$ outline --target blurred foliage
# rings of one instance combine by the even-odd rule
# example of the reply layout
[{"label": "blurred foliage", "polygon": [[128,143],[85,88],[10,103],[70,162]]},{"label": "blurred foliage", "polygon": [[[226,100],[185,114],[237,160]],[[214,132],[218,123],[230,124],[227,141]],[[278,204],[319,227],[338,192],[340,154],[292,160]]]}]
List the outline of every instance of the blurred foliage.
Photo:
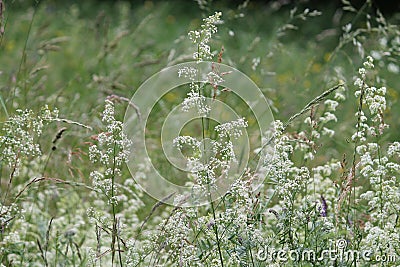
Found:
[{"label": "blurred foliage", "polygon": [[[354,123],[355,101],[352,90],[353,77],[364,57],[374,51],[382,51],[382,39],[388,40],[386,46],[395,39],[394,32],[379,31],[379,23],[374,20],[380,14],[366,2],[360,11],[345,11],[334,3],[321,7],[320,15],[307,8],[307,2],[298,4],[282,1],[271,1],[267,3],[248,1],[237,4],[228,4],[216,1],[200,7],[193,1],[146,1],[142,2],[110,1],[44,1],[38,2],[12,1],[6,3],[5,15],[6,31],[1,40],[0,55],[0,89],[3,102],[1,117],[5,120],[6,110],[11,113],[18,108],[36,109],[46,103],[59,108],[61,113],[85,124],[97,124],[100,105],[106,97],[112,94],[130,98],[138,87],[149,77],[166,66],[191,60],[192,48],[185,33],[201,24],[200,18],[213,10],[222,10],[224,22],[212,47],[217,54],[224,46],[223,62],[239,69],[252,78],[270,100],[276,119],[285,120],[298,111],[309,101],[340,80],[345,81],[349,87],[348,100],[339,108],[338,118],[346,118],[337,124],[337,129],[345,134],[338,145],[346,147],[349,134],[346,130]],[[387,71],[390,62],[396,62],[396,54],[381,57],[379,64],[381,78],[388,88],[392,114],[400,114],[399,104],[398,73]],[[348,23],[355,29],[360,28],[365,30],[351,40],[341,38]],[[93,133],[74,133],[75,137],[68,140],[77,147],[83,137]],[[400,123],[400,118],[387,116],[386,121],[395,129]],[[399,132],[391,131],[386,137],[390,140],[399,140]],[[160,114],[152,123],[157,130],[164,116]],[[174,105],[180,100],[163,99],[160,104]],[[396,13],[387,22],[397,26],[399,17]],[[121,120],[124,113],[124,105],[119,105]],[[362,43],[362,51],[354,45],[355,41]],[[185,92],[175,96],[182,100]]]},{"label": "blurred foliage", "polygon": [[[0,89],[3,102],[1,116],[4,120],[6,113],[22,107],[36,109],[46,103],[59,108],[61,113],[85,124],[96,124],[99,105],[107,96],[114,94],[130,98],[138,87],[149,77],[166,66],[191,60],[192,49],[186,33],[201,23],[200,18],[213,10],[222,10],[224,22],[212,47],[217,54],[224,46],[223,62],[239,69],[251,77],[270,100],[276,119],[285,120],[302,108],[307,102],[340,80],[344,80],[349,88],[349,100],[339,109],[339,117],[347,119],[338,123],[339,130],[346,132],[346,128],[352,121],[355,110],[352,85],[356,70],[365,56],[372,52],[385,50],[395,38],[395,31],[400,17],[397,13],[386,21],[395,27],[393,32],[379,31],[379,13],[371,4],[365,3],[359,12],[350,8],[346,12],[335,3],[321,7],[322,15],[311,15],[314,10],[306,8],[308,1],[296,5],[289,1],[270,1],[266,3],[247,1],[237,4],[215,1],[200,7],[193,1],[145,1],[141,2],[109,1],[7,1],[4,14],[6,29],[1,39],[0,54]],[[396,63],[398,54],[382,55],[379,64],[381,77],[389,92],[389,103],[395,115],[400,113],[399,103],[398,73],[388,70],[389,65]],[[344,28],[350,22],[353,29],[364,29],[350,40],[343,40]],[[385,118],[395,129],[400,123],[400,118],[394,116]],[[399,140],[399,133],[391,130],[387,137],[390,140]],[[153,124],[161,123],[162,115]],[[120,113],[122,118],[124,108],[121,104]],[[362,44],[362,49],[356,46],[357,42]],[[174,101],[165,101],[174,106]],[[342,144],[346,146],[345,136]]]},{"label": "blurred foliage", "polygon": [[[47,127],[41,141],[44,156],[40,163],[35,162],[30,165],[43,166],[43,174],[90,185],[86,151],[101,125],[99,117],[105,98],[111,95],[130,98],[141,84],[153,74],[167,66],[192,60],[193,47],[187,37],[187,32],[199,26],[202,18],[217,10],[222,10],[224,24],[219,26],[219,32],[211,47],[216,55],[224,46],[223,63],[237,68],[250,77],[261,89],[270,102],[275,118],[285,121],[304,107],[309,101],[340,81],[344,81],[347,86],[347,101],[340,105],[337,113],[338,123],[330,126],[339,134],[334,140],[323,139],[322,155],[332,155],[341,158],[341,154],[352,149],[348,144],[355,124],[356,101],[353,83],[358,69],[367,55],[374,55],[381,82],[388,88],[388,104],[392,112],[385,115],[385,123],[392,125],[384,137],[388,141],[399,140],[400,113],[399,58],[399,30],[400,12],[395,12],[384,21],[375,6],[367,1],[345,9],[336,2],[278,1],[208,1],[208,5],[200,6],[193,1],[31,1],[3,1],[5,8],[0,19],[6,30],[0,37],[0,120],[4,121],[18,109],[30,109],[37,110],[45,104],[60,109],[60,117],[69,118],[94,127],[92,131],[71,124],[53,152],[51,143],[62,123]],[[38,208],[54,216],[64,211],[59,211],[57,206],[62,205],[72,209],[87,200],[81,189],[58,186],[52,196],[44,196]],[[169,108],[182,100],[187,91],[181,90],[165,96],[152,111],[155,115],[149,122],[149,137],[156,137]],[[145,211],[139,214],[143,219],[148,215],[154,200],[146,199]],[[118,118],[123,119],[126,103],[116,105]],[[291,126],[296,130],[301,130],[303,117]],[[42,229],[46,227],[48,220],[41,218]],[[2,178],[0,186],[5,189],[6,183]],[[316,11],[308,6],[316,7],[322,14]],[[150,140],[156,146],[159,140]],[[25,184],[25,180],[14,183]],[[381,27],[385,23],[391,27]]]}]

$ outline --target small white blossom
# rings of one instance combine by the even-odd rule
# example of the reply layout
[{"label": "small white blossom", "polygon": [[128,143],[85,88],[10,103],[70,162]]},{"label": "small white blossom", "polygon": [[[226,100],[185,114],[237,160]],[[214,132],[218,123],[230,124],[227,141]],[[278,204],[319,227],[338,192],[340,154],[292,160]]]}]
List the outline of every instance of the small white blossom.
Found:
[{"label": "small white blossom", "polygon": [[202,95],[201,95],[199,91],[191,90],[188,94],[186,98],[184,100],[182,104],[182,111],[187,112],[192,108],[196,108],[199,116],[206,116],[211,110],[210,106],[206,103],[206,98]]},{"label": "small white blossom", "polygon": [[335,133],[335,131],[327,128],[325,127],[323,127],[322,132],[323,135],[326,135],[330,137],[334,137],[333,136]]},{"label": "small white blossom", "polygon": [[201,142],[194,138],[190,136],[177,136],[173,141],[174,146],[178,148],[181,151],[184,145],[188,145],[190,148],[196,150],[200,148]]},{"label": "small white blossom", "polygon": [[192,67],[185,67],[178,70],[178,77],[184,77],[188,78],[193,81],[195,81],[196,76],[198,72],[198,70]]},{"label": "small white blossom", "polygon": [[105,108],[102,114],[102,120],[105,124],[105,132],[100,133],[96,136],[97,144],[94,144],[89,147],[89,158],[94,163],[99,163],[105,167],[104,172],[92,171],[90,175],[95,189],[102,192],[107,196],[110,203],[115,203],[116,199],[113,199],[117,192],[117,186],[114,185],[114,191],[111,190],[112,186],[112,180],[121,175],[121,167],[124,162],[127,162],[130,151],[130,148],[132,143],[122,131],[122,122],[115,119],[114,103],[107,99],[105,103]]},{"label": "small white blossom", "polygon": [[0,160],[6,163],[10,168],[14,169],[14,175],[18,175],[18,172],[21,162],[29,157],[38,157],[42,155],[37,139],[42,133],[43,126],[58,118],[58,109],[51,111],[46,104],[41,110],[37,115],[31,110],[17,110],[17,115],[10,117],[4,124],[2,129],[3,135],[0,135],[0,142],[2,150],[0,156]]},{"label": "small white blossom", "polygon": [[393,157],[397,155],[398,156],[400,156],[400,142],[395,142],[391,144],[388,148],[388,155],[391,157]]},{"label": "small white blossom", "polygon": [[248,126],[247,121],[243,118],[239,118],[239,119],[216,126],[215,129],[219,134],[221,137],[225,137],[230,136],[234,138],[239,138],[242,134],[242,129],[247,127]]},{"label": "small white blossom", "polygon": [[329,112],[330,111],[335,111],[337,106],[338,106],[339,103],[336,101],[328,99],[328,101],[327,99],[324,103],[327,107]]},{"label": "small white blossom", "polygon": [[[365,68],[372,69],[374,68],[373,59],[373,57],[369,56],[367,56],[367,62],[366,60],[363,64]],[[364,76],[365,74],[365,69],[364,71]]]},{"label": "small white blossom", "polygon": [[319,118],[319,119],[322,123],[326,123],[330,121],[334,121],[337,122],[337,118],[336,115],[330,112],[325,112],[324,115]]},{"label": "small white blossom", "polygon": [[189,32],[189,37],[192,42],[198,46],[197,50],[194,54],[194,58],[199,62],[204,60],[211,59],[213,55],[210,48],[209,43],[213,34],[217,33],[217,29],[216,25],[221,23],[220,17],[222,16],[222,12],[216,12],[215,14],[208,17],[203,20],[204,24],[201,25],[201,29],[195,30]]},{"label": "small white blossom", "polygon": [[252,61],[252,67],[251,67],[253,71],[255,71],[260,62],[260,57],[255,57],[257,58],[253,58]]}]

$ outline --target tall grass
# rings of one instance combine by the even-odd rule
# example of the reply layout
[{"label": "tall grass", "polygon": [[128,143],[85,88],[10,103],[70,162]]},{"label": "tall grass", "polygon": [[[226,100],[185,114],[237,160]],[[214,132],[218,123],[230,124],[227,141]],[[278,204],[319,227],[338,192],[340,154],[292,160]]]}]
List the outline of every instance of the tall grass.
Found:
[{"label": "tall grass", "polygon": [[[22,9],[17,8],[18,3],[0,1],[0,115],[2,122],[0,140],[0,266],[342,266],[397,266],[400,261],[399,205],[400,201],[400,149],[398,125],[399,28],[395,17],[386,19],[368,0],[359,10],[346,0],[339,9],[316,10],[275,0],[263,6],[248,0],[234,9],[207,1],[197,1],[200,9],[194,4],[153,3],[148,1],[143,5],[131,6],[128,2],[102,3],[96,8],[93,2],[68,5],[44,2]],[[122,118],[126,107],[132,107],[141,120],[140,104],[129,100],[138,87],[152,74],[162,69],[189,60],[214,60],[212,76],[208,84],[193,80],[187,88],[180,87],[161,97],[154,106],[146,125],[146,143],[151,149],[151,161],[136,167],[134,174],[124,164],[130,157],[141,157],[124,132]],[[172,108],[183,105],[182,113],[195,109],[201,120],[184,127],[174,141],[175,147],[189,162],[188,184],[193,187],[194,197],[207,196],[209,200],[203,205],[186,207],[187,198],[172,193],[156,201],[145,194],[139,182],[151,178],[151,165],[173,178],[178,174],[164,158],[160,138],[160,127]],[[220,124],[207,116],[210,109],[208,99],[225,103],[240,115],[246,113],[251,105],[235,96],[234,90],[219,85],[232,74],[218,72],[219,62],[230,65],[245,73],[261,88],[276,118],[266,140],[255,140],[253,131],[259,123],[253,115]],[[213,192],[219,186],[217,177],[229,174],[230,166],[241,159],[234,147],[234,139],[250,135],[250,155],[261,158],[262,167],[269,171],[262,177],[249,165],[220,198],[214,201]],[[191,70],[182,69],[179,75],[192,75]],[[204,157],[206,151],[214,151],[213,157]],[[265,179],[261,186],[253,188],[259,179]],[[266,143],[275,149],[263,150]],[[201,21],[200,13],[207,13]]]}]

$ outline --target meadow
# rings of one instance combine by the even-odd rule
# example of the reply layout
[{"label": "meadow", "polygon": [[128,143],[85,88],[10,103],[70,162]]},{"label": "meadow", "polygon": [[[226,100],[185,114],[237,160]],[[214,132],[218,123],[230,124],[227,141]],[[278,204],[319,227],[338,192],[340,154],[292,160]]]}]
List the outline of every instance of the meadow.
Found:
[{"label": "meadow", "polygon": [[382,13],[373,1],[367,0],[359,5],[345,0],[320,4],[307,1],[177,1],[0,1],[0,266],[400,266],[400,111],[400,28],[400,10]]}]

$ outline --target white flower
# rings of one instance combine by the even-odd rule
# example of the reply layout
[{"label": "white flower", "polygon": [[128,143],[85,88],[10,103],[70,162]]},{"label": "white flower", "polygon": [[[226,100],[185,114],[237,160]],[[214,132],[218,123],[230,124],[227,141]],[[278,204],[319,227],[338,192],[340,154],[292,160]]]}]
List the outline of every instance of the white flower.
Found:
[{"label": "white flower", "polygon": [[365,78],[366,76],[366,70],[363,68],[359,68],[359,70],[358,71],[362,78]]},{"label": "white flower", "polygon": [[221,83],[225,81],[224,80],[220,75],[215,72],[209,72],[207,75],[208,80],[211,85],[213,86],[217,86],[221,84]]},{"label": "white flower", "polygon": [[190,80],[194,81],[198,72],[198,70],[192,67],[185,67],[178,70],[178,77],[183,77],[190,78]]},{"label": "white flower", "polygon": [[[373,59],[373,57],[369,56],[367,56],[367,61],[366,61],[363,63],[364,67],[370,69],[374,68]],[[365,74],[365,69],[364,71],[364,76]]]},{"label": "white flower", "polygon": [[[364,84],[362,80],[363,79],[357,78],[354,83],[354,85],[361,89],[361,87],[362,89]],[[357,95],[358,93],[356,95],[357,98],[359,96]],[[360,92],[359,95],[361,92],[360,90]],[[359,91],[355,91],[357,92]]]},{"label": "white flower", "polygon": [[327,107],[329,111],[335,111],[337,106],[338,106],[339,103],[336,101],[328,99],[328,101],[327,99],[324,103]]},{"label": "white flower", "polygon": [[333,136],[335,133],[335,131],[327,128],[325,127],[323,127],[322,132],[323,135],[326,135],[330,137],[334,137]]},{"label": "white flower", "polygon": [[47,105],[42,108],[38,114],[36,114],[31,110],[16,110],[17,115],[10,117],[8,121],[4,122],[2,132],[5,134],[0,136],[0,140],[2,152],[0,156],[0,160],[6,163],[10,168],[14,169],[14,175],[17,175],[21,162],[29,157],[39,157],[42,153],[39,144],[37,143],[37,139],[40,135],[41,137],[43,126],[58,119],[58,109],[51,111]]},{"label": "white flower", "polygon": [[395,142],[391,144],[388,148],[388,154],[390,157],[394,157],[395,155],[400,156],[400,142]]},{"label": "white flower", "polygon": [[306,117],[306,120],[305,118],[304,123],[310,125],[311,126],[312,125],[312,121],[311,117]]},{"label": "white flower", "polygon": [[194,58],[199,62],[207,59],[211,59],[213,55],[212,55],[209,43],[213,33],[214,35],[217,31],[216,23],[217,24],[221,23],[220,17],[222,16],[222,12],[216,12],[215,14],[208,17],[203,20],[204,24],[201,25],[201,29],[197,30],[190,31],[188,35],[191,41],[198,46],[197,50],[194,54]]},{"label": "white flower", "polygon": [[344,101],[346,98],[344,93],[346,90],[344,86],[340,86],[335,92],[334,99],[338,101]]},{"label": "white flower", "polygon": [[248,126],[247,121],[243,118],[239,118],[239,119],[216,126],[215,129],[218,133],[220,137],[225,137],[229,136],[233,138],[239,138],[242,134],[242,129],[247,127]]},{"label": "white flower", "polygon": [[114,107],[113,102],[107,99],[105,102],[106,102],[104,111],[103,112],[102,121],[105,122],[110,123],[114,121]]},{"label": "white flower", "polygon": [[190,136],[177,136],[173,141],[173,145],[179,149],[181,151],[184,145],[188,145],[190,148],[196,150],[200,148],[201,142],[194,138]]},{"label": "white flower", "polygon": [[322,123],[326,123],[330,121],[334,121],[337,122],[337,120],[336,115],[330,112],[325,112],[323,117],[322,115],[319,119]]},{"label": "white flower", "polygon": [[253,58],[252,61],[252,70],[255,71],[260,62],[260,57],[256,57],[258,58]]},{"label": "white flower", "polygon": [[115,196],[117,192],[117,186],[114,185],[114,191],[111,190],[114,179],[121,175],[121,167],[124,162],[127,162],[130,151],[130,148],[132,143],[122,131],[122,122],[115,119],[114,103],[110,100],[106,100],[104,110],[102,114],[102,120],[105,125],[105,132],[100,132],[97,136],[97,142],[89,147],[89,157],[92,162],[102,164],[105,171],[92,171],[90,174],[94,188],[99,191],[103,192],[108,198],[109,204],[116,204],[118,199]]},{"label": "white flower", "polygon": [[200,94],[199,90],[194,90],[192,89],[188,94],[188,95],[184,100],[182,104],[182,111],[187,112],[192,108],[196,108],[199,116],[206,116],[211,110],[210,106],[208,106],[206,102],[206,98],[202,95]]}]

